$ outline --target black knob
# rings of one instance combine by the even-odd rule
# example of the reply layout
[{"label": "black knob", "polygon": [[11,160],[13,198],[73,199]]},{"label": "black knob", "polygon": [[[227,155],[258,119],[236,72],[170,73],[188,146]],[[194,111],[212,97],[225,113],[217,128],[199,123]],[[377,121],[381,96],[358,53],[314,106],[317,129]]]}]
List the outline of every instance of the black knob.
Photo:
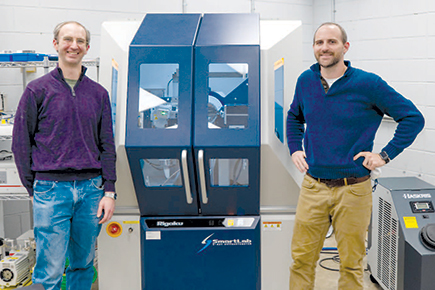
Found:
[{"label": "black knob", "polygon": [[420,234],[420,239],[422,243],[426,248],[430,250],[435,251],[435,224],[428,224],[421,229]]}]

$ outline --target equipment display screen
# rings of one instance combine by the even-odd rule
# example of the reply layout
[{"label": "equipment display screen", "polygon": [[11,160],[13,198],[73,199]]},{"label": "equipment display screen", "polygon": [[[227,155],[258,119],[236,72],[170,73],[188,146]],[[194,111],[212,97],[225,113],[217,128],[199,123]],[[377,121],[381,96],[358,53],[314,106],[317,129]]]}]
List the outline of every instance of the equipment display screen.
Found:
[{"label": "equipment display screen", "polygon": [[435,212],[434,209],[434,205],[433,207],[432,201],[412,201],[410,202],[411,208],[413,213],[431,213]]},{"label": "equipment display screen", "polygon": [[415,203],[416,210],[417,209],[428,209],[430,208],[428,203],[424,202],[426,203]]}]

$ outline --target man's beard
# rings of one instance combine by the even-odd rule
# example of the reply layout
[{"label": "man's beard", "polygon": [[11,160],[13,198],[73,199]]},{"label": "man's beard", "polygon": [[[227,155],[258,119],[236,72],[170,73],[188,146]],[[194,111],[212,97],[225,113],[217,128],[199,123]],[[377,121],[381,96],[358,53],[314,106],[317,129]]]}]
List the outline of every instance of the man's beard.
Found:
[{"label": "man's beard", "polygon": [[320,66],[324,68],[329,68],[334,66],[340,62],[340,58],[334,56],[331,62],[327,64],[322,64],[320,61],[320,57],[317,58],[317,60]]},{"label": "man's beard", "polygon": [[339,63],[339,58],[334,58],[330,64],[324,65],[323,65],[319,63],[323,68],[329,68],[334,66]]}]

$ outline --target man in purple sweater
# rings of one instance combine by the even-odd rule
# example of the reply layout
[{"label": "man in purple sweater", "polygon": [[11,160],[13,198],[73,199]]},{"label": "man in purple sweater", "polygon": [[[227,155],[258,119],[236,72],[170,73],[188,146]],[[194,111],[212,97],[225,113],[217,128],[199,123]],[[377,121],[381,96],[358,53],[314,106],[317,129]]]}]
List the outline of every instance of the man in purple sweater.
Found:
[{"label": "man in purple sweater", "polygon": [[60,289],[65,262],[65,258],[69,257],[69,266],[66,272],[66,282],[68,289],[83,290],[90,289],[93,277],[93,262],[95,254],[95,243],[102,224],[111,218],[115,207],[116,156],[113,136],[110,103],[107,91],[102,86],[85,76],[86,68],[82,66],[82,59],[89,49],[90,33],[84,26],[76,22],[71,21],[61,23],[55,27],[53,44],[59,56],[58,67],[46,75],[29,83],[22,96],[15,117],[12,148],[21,180],[33,201],[34,223],[34,231],[36,242],[36,263],[33,275],[33,282],[42,284],[46,290]]},{"label": "man in purple sweater", "polygon": [[[302,184],[296,212],[292,241],[292,253],[293,263],[290,270],[290,290],[308,290],[314,288],[316,263],[323,245],[326,234],[331,223],[334,228],[340,260],[340,276],[337,289],[344,290],[363,290],[363,259],[365,255],[365,240],[370,219],[372,203],[372,190],[369,176],[371,171],[384,165],[401,153],[406,147],[410,146],[424,126],[424,118],[414,104],[397,92],[377,75],[352,67],[349,61],[343,59],[349,48],[346,33],[341,26],[334,23],[325,23],[319,27],[314,36],[313,47],[317,63],[301,74],[298,80],[293,101],[288,112],[287,125],[287,140],[292,160],[298,169],[306,174]],[[374,139],[384,114],[391,116],[398,124],[393,138],[382,148],[381,152],[373,152]]]}]

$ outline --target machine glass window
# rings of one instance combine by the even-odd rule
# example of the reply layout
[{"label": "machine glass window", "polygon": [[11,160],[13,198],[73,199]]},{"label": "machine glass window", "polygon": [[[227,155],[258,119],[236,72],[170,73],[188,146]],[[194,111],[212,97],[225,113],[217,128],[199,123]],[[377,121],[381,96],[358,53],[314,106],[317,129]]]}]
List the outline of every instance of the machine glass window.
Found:
[{"label": "machine glass window", "polygon": [[242,129],[247,128],[248,124],[248,64],[244,63],[212,63],[209,65],[208,84],[208,129]]},{"label": "machine glass window", "polygon": [[180,168],[180,163],[178,159],[141,159],[140,162],[144,179],[145,185],[147,187],[182,187],[182,178]]},{"label": "machine glass window", "polygon": [[140,77],[138,119],[138,127],[142,128],[165,129],[176,129],[178,126],[178,112],[179,90],[179,64],[140,64]]},{"label": "machine glass window", "polygon": [[209,160],[210,172],[211,186],[249,186],[249,164],[248,159],[239,158],[229,159],[213,158]]},{"label": "machine glass window", "polygon": [[116,108],[117,100],[118,80],[118,64],[113,58],[112,61],[112,70],[111,91],[111,103],[112,119],[113,133],[115,136],[116,132]]},{"label": "machine glass window", "polygon": [[284,59],[282,58],[274,63],[274,81],[275,103],[275,134],[280,141],[284,144],[284,111],[283,109],[284,105]]}]

